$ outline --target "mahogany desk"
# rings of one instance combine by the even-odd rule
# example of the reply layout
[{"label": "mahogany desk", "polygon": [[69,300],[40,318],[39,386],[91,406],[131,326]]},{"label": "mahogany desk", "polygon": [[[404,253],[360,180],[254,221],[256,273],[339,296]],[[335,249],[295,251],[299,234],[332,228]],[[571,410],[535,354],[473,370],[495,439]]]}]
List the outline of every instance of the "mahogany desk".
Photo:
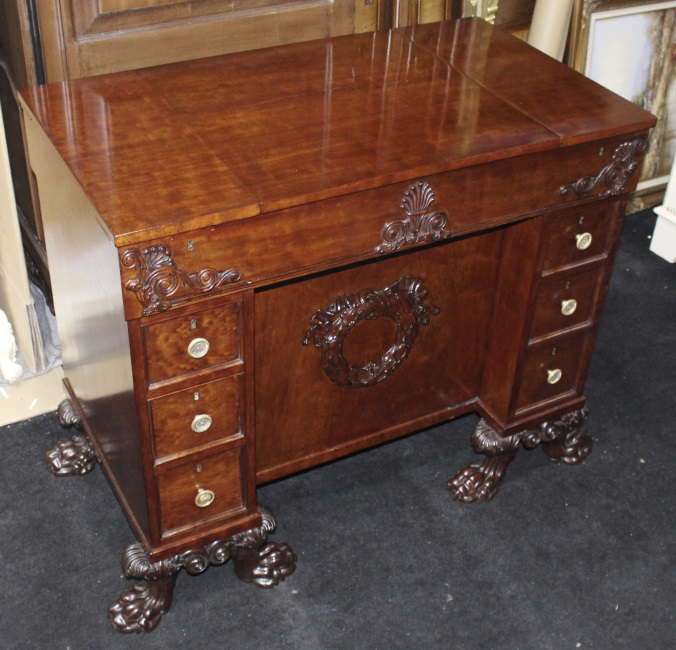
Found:
[{"label": "mahogany desk", "polygon": [[115,626],[122,631],[151,631],[170,606],[176,576],[182,567],[194,574],[231,559],[240,578],[270,587],[293,571],[296,559],[289,546],[268,541],[276,520],[256,500],[257,485],[474,410],[482,417],[471,442],[486,458],[448,481],[454,498],[467,502],[493,497],[519,445],[541,445],[551,460],[577,464],[590,452],[591,439],[580,427],[586,412],[583,390],[628,193],[634,188],[652,116],[481,20],[465,20],[300,44],[32,88],[23,92],[26,136],[40,195],[69,400],[60,407],[61,422],[83,430],[47,455],[56,474],[85,473],[99,460],[138,539],[122,556],[126,576],[142,580],[109,607]]}]

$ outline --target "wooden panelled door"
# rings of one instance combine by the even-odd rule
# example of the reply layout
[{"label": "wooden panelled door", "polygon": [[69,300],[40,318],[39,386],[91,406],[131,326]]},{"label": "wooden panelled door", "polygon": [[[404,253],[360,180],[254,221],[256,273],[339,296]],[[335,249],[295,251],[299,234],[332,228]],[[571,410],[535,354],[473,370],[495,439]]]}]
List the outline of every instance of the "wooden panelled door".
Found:
[{"label": "wooden panelled door", "polygon": [[39,22],[45,67],[46,80],[50,82],[157,65],[165,63],[339,35],[373,30],[384,26],[378,16],[387,0],[185,0],[181,1],[159,0],[37,0]]}]

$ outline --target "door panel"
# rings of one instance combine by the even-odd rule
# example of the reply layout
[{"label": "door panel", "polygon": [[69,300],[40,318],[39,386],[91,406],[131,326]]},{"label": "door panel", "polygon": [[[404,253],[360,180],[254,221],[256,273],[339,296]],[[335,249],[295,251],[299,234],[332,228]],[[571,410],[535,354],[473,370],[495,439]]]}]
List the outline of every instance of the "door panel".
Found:
[{"label": "door panel", "polygon": [[37,0],[47,82],[162,64],[166,63],[325,37],[372,30],[377,28],[380,0],[369,3],[365,0],[190,0],[179,2],[169,2],[164,0]]}]

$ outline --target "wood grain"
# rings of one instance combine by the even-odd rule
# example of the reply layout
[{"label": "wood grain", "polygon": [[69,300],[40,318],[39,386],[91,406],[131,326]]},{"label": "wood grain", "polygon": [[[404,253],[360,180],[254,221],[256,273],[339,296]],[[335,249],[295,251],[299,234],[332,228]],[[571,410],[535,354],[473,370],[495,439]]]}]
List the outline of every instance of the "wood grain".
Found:
[{"label": "wood grain", "polygon": [[[406,30],[357,35],[190,62],[25,90],[25,100],[98,210],[117,243],[138,242],[185,229],[205,227],[447,171],[522,156],[615,134],[622,129],[646,129],[653,118],[629,103],[606,92],[554,62],[541,61],[537,53],[519,41],[474,19]],[[455,44],[453,58],[440,46],[431,51],[429,40]],[[517,80],[524,74],[533,78],[523,93]]]},{"label": "wood grain", "polygon": [[[48,250],[56,262],[57,314],[64,333],[64,360],[90,434],[135,531],[153,557],[164,558],[257,525],[256,485],[474,410],[486,421],[496,446],[510,435],[517,446],[525,430],[584,407],[583,391],[628,193],[634,188],[644,139],[653,117],[480,21],[468,20],[281,46],[28,89],[23,95],[30,154],[46,215]],[[325,354],[332,337],[308,335],[343,307],[373,301],[379,308],[348,325],[337,320],[342,349]],[[402,336],[407,353],[374,382],[353,381],[349,365],[363,371],[383,363]],[[188,429],[196,414],[195,391],[214,419],[212,432],[197,441]],[[218,506],[199,510],[194,501],[197,489],[216,487]],[[197,361],[186,354],[191,339],[208,338],[210,353]],[[574,317],[562,316],[559,306],[568,293],[579,302]],[[553,358],[564,376],[550,385],[545,375]],[[403,233],[394,252],[382,246],[399,227]],[[592,246],[578,250],[575,235],[591,232]],[[437,230],[418,227],[434,214],[440,219]],[[224,282],[199,281],[213,272]]]}]

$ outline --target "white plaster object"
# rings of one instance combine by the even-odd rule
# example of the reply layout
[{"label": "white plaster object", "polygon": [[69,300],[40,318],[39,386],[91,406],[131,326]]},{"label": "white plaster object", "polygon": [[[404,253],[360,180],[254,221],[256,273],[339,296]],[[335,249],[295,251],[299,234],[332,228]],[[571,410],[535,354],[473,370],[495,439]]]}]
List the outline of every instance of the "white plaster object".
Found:
[{"label": "white plaster object", "polygon": [[572,12],[573,0],[537,0],[535,7],[529,32],[528,43],[539,50],[560,61],[563,57]]},{"label": "white plaster object", "polygon": [[20,364],[16,363],[17,348],[11,324],[8,319],[4,311],[0,310],[0,373],[7,382],[14,383],[22,376],[23,370]]},{"label": "white plaster object", "polygon": [[650,246],[650,250],[670,263],[676,262],[676,159],[672,165],[670,177],[667,187],[663,204],[654,208],[654,211],[658,216]]}]

